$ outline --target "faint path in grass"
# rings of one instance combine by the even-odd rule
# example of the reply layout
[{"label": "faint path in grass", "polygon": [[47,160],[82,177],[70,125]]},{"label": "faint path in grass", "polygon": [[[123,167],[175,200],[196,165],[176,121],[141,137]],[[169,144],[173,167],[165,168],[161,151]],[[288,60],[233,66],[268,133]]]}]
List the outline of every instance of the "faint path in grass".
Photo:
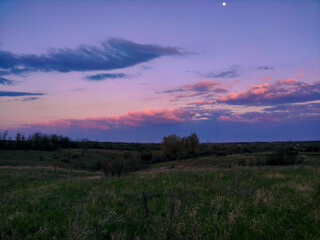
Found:
[{"label": "faint path in grass", "polygon": [[[31,169],[29,170],[36,169],[51,170],[56,171],[71,172],[84,173],[86,174],[91,173],[95,175],[91,176],[85,176],[79,178],[93,179],[100,179],[105,175],[101,172],[93,172],[89,171],[72,169],[58,168],[53,167],[49,166],[33,166],[35,167],[29,166],[0,166],[0,169],[16,169],[18,170]],[[78,178],[80,177],[76,177]]]},{"label": "faint path in grass", "polygon": [[[33,166],[35,167],[29,166],[0,166],[0,169],[44,169],[59,170],[67,170],[65,169],[60,169],[49,166]],[[72,170],[75,171],[79,171],[77,170]]]}]

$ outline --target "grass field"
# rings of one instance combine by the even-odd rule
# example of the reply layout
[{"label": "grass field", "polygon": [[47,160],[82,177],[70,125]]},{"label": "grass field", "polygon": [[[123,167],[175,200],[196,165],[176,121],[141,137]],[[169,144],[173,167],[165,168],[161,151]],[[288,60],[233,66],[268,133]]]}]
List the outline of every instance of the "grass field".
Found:
[{"label": "grass field", "polygon": [[[254,155],[235,155],[184,160],[154,164],[142,171],[127,174],[120,177],[105,177],[100,171],[94,171],[96,162],[107,153],[102,150],[87,150],[82,154],[81,150],[65,150],[60,152],[14,151],[0,151],[1,162],[0,173],[0,239],[7,239],[320,239],[320,178],[319,155],[306,156],[306,164],[280,167],[260,166],[239,166],[239,162],[256,160]],[[55,162],[60,159],[70,159],[59,166],[55,166]]]}]

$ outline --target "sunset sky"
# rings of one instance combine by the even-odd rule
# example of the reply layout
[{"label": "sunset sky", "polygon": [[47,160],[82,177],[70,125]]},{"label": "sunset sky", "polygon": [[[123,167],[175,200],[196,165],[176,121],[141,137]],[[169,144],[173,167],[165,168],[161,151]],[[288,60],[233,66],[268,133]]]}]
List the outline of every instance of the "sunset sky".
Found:
[{"label": "sunset sky", "polygon": [[7,130],[12,137],[18,132],[29,134],[37,131],[101,141],[160,142],[163,136],[173,133],[184,137],[195,131],[202,142],[272,141],[287,140],[320,140],[320,0],[226,0],[226,7],[221,0],[187,0],[77,1],[0,1],[0,130]]}]

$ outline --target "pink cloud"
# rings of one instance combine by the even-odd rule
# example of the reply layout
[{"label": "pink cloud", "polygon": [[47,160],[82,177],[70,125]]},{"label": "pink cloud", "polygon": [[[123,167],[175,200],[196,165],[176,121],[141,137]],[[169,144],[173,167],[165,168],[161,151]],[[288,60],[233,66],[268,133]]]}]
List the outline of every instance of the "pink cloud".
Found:
[{"label": "pink cloud", "polygon": [[270,105],[287,103],[291,103],[311,101],[320,99],[320,82],[309,84],[303,82],[299,82],[295,79],[289,78],[287,79],[278,81],[274,83],[267,83],[255,85],[251,86],[247,91],[238,92],[234,92],[222,97],[218,97],[217,100],[218,103],[225,103],[233,105]]},{"label": "pink cloud", "polygon": [[156,109],[144,109],[146,110],[138,111],[134,111],[136,110],[131,111],[124,115],[117,116],[111,117],[106,118],[106,121],[110,122],[112,124],[120,125],[139,126],[143,124],[144,123],[159,124],[168,123],[181,122],[186,120],[190,118],[187,113],[181,110],[173,109],[164,109],[160,110]]},{"label": "pink cloud", "polygon": [[283,84],[289,84],[293,85],[298,82],[296,81],[298,80],[291,78],[286,78],[288,79],[278,81],[278,83]]},{"label": "pink cloud", "polygon": [[[301,105],[303,104],[283,104],[267,108],[262,112],[249,112],[240,114],[236,114],[229,110],[223,109],[208,109],[195,107],[176,109],[146,109],[141,111],[133,110],[126,114],[109,117],[103,117],[80,119],[65,119],[42,122],[26,125],[24,125],[25,128],[36,129],[50,129],[56,131],[74,130],[78,131],[80,129],[87,131],[90,131],[95,129],[106,130],[120,128],[126,126],[135,127],[164,124],[171,124],[195,121],[215,119],[224,122],[240,122],[247,123],[270,122],[279,122],[291,119],[319,119],[320,114],[319,109],[320,105],[316,103]],[[199,101],[197,102],[189,103],[189,105],[198,105],[213,104],[209,101]]]},{"label": "pink cloud", "polygon": [[144,109],[146,110],[139,111],[133,110],[127,113],[127,114],[109,117],[103,117],[80,119],[65,119],[50,121],[35,123],[27,126],[44,126],[56,128],[64,128],[77,127],[91,129],[102,129],[107,130],[111,128],[122,126],[131,126],[135,127],[144,125],[145,124],[165,124],[182,122],[188,120],[192,119],[192,112],[178,109]]}]

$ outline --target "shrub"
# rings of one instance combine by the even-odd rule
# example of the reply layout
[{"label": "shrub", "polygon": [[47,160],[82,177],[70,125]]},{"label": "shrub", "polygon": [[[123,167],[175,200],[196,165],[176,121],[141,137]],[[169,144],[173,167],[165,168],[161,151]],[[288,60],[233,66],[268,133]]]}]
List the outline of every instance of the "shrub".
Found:
[{"label": "shrub", "polygon": [[161,151],[153,151],[152,154],[152,158],[151,163],[155,163],[167,161],[166,160],[165,154]]},{"label": "shrub", "polygon": [[105,162],[101,163],[101,167],[106,176],[112,175],[110,176],[116,176],[120,177],[123,173],[130,172],[139,171],[149,165],[144,161],[140,159],[140,155],[136,153],[129,153],[131,152],[123,154],[123,156],[114,157]]},{"label": "shrub", "polygon": [[[108,176],[108,172],[113,176],[118,175],[116,176],[120,177],[122,173],[123,173],[125,169],[125,165],[123,160],[111,160],[109,163],[108,161],[106,166],[105,164],[104,170],[107,176]],[[107,170],[107,174],[106,172]]]},{"label": "shrub", "polygon": [[298,156],[298,153],[295,148],[290,146],[291,147],[284,147],[280,148],[275,152],[267,156],[266,163],[268,165],[290,165],[299,163],[297,156]]},{"label": "shrub", "polygon": [[152,160],[152,152],[142,152],[140,155],[140,159],[146,162],[151,162]]}]

